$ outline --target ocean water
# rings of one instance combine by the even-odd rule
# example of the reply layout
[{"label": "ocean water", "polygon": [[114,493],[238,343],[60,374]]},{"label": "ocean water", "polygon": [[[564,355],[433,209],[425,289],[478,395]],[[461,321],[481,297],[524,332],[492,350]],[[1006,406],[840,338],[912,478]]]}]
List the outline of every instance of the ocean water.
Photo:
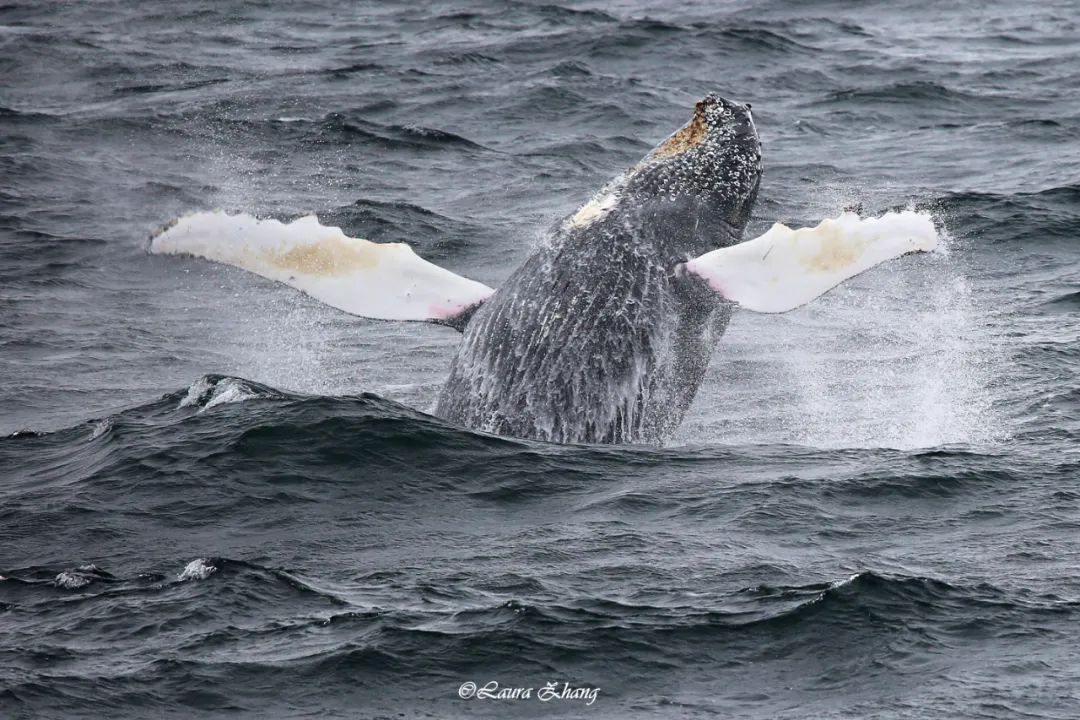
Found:
[{"label": "ocean water", "polygon": [[[0,718],[282,717],[883,718],[1080,718],[1080,54],[1075,3],[804,2],[615,3],[63,2],[0,4]],[[472,433],[429,416],[459,336],[445,327],[361,321],[238,270],[145,252],[149,233],[179,213],[220,208],[285,218],[310,212],[356,236],[409,243],[427,259],[496,287],[559,220],[688,118],[693,102],[710,90],[753,105],[766,167],[750,235],[777,221],[808,225],[858,202],[867,214],[911,206],[932,211],[946,234],[944,251],[883,266],[789,315],[736,313],[687,420],[667,448],[545,445]],[[469,698],[469,684],[520,696]]]}]

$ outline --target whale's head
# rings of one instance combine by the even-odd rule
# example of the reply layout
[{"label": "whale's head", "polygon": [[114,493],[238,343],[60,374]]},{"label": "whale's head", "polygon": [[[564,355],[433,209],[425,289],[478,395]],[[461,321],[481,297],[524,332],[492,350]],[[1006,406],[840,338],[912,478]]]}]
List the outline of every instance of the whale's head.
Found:
[{"label": "whale's head", "polygon": [[749,105],[731,101],[710,93],[695,105],[693,116],[685,125],[662,142],[643,159],[639,166],[637,182],[655,191],[660,198],[694,207],[699,222],[727,224],[736,235],[740,234],[748,221],[758,190],[762,168],[760,143]]},{"label": "whale's head", "polygon": [[678,254],[698,253],[737,241],[749,219],[757,194],[761,172],[761,149],[750,106],[710,94],[696,103],[693,114],[688,122],[659,144],[637,164],[611,182],[595,198],[567,220],[569,227],[587,227],[616,209],[623,222],[636,215],[639,220],[635,224],[646,233],[650,227],[662,231],[671,250]]}]

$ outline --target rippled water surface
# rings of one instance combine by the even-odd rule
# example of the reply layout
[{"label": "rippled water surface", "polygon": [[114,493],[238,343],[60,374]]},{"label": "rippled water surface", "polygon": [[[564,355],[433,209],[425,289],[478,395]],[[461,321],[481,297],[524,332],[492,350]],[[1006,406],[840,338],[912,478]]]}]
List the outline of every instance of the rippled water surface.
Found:
[{"label": "rippled water surface", "polygon": [[[1080,268],[1080,25],[1072,2],[990,3],[962,8],[934,2],[659,4],[633,1],[606,4],[50,3],[0,5],[0,658],[0,718],[376,717],[1075,718],[1080,707]],[[309,212],[355,236],[410,243],[423,257],[494,286],[522,261],[550,227],[688,118],[693,102],[710,90],[753,105],[766,165],[751,235],[778,221],[806,225],[859,202],[867,214],[912,205],[932,211],[947,233],[946,251],[880,267],[790,315],[736,313],[687,420],[669,447],[582,447],[523,442],[469,432],[428,416],[460,336],[445,328],[354,319],[259,278],[209,263],[145,254],[148,233],[181,212],[221,208],[286,218]],[[459,699],[463,682],[538,689],[550,682],[597,690],[594,699]]]}]

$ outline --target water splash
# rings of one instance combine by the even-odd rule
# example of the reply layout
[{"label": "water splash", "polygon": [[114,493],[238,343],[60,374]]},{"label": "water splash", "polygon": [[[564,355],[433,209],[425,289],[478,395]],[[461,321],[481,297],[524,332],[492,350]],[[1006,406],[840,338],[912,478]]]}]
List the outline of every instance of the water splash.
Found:
[{"label": "water splash", "polygon": [[720,345],[692,416],[678,438],[684,442],[720,442],[726,444],[788,443],[825,448],[880,447],[907,449],[999,441],[1005,431],[992,406],[992,386],[998,354],[966,275],[962,259],[948,249],[953,240],[945,233],[943,251],[895,262],[868,272],[804,308],[779,317],[738,312]]}]

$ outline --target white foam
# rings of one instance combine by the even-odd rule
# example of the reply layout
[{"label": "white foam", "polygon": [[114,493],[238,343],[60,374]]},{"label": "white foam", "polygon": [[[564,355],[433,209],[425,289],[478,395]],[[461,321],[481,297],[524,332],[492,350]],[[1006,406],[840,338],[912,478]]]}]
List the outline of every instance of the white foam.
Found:
[{"label": "white foam", "polygon": [[181,582],[191,580],[203,580],[218,569],[206,560],[202,558],[196,558],[187,564],[177,576],[176,580]]},{"label": "white foam", "polygon": [[257,393],[252,391],[247,385],[234,378],[225,378],[216,384],[210,398],[199,411],[200,413],[223,404],[239,403],[260,397]]},{"label": "white foam", "polygon": [[90,579],[78,573],[67,571],[63,571],[56,576],[53,583],[58,587],[64,589],[78,589],[84,587],[90,583]]},{"label": "white foam", "polygon": [[225,404],[238,403],[267,396],[254,389],[246,382],[237,378],[227,377],[214,380],[207,376],[199,378],[190,385],[185,396],[178,405],[177,409],[188,407],[198,407],[197,413],[201,413],[214,407]]},{"label": "white foam", "polygon": [[92,440],[96,439],[106,434],[112,429],[114,422],[112,418],[106,418],[95,422],[90,438]]},{"label": "white foam", "polygon": [[198,404],[200,398],[210,391],[214,385],[210,378],[206,376],[202,376],[196,380],[190,385],[184,398],[182,398],[178,406],[178,409]]},{"label": "white foam", "polygon": [[863,573],[855,573],[844,579],[835,581],[829,583],[829,589],[835,590],[850,584],[859,578]]},{"label": "white foam", "polygon": [[58,574],[54,579],[54,583],[57,587],[70,590],[84,587],[88,585],[92,582],[93,578],[87,575],[99,572],[99,570],[95,564],[88,564],[77,567],[73,570],[66,570]]}]

